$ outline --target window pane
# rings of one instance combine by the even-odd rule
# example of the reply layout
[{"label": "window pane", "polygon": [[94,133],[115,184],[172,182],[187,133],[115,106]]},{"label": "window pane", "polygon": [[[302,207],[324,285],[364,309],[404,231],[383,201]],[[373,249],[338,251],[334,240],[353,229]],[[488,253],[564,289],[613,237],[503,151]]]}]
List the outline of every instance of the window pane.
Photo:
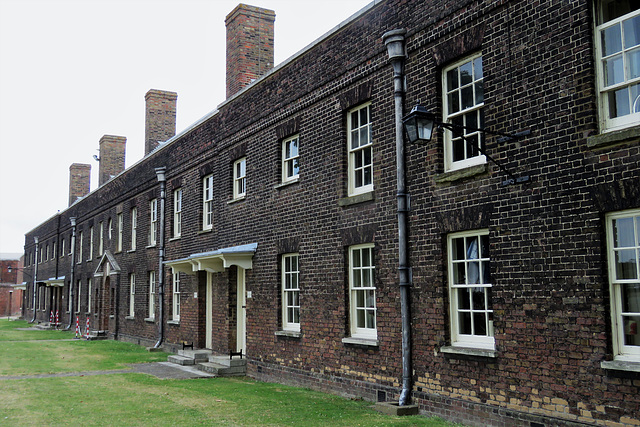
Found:
[{"label": "window pane", "polygon": [[486,321],[486,314],[484,313],[473,313],[474,325],[474,335],[481,335],[486,336],[487,334]]},{"label": "window pane", "polygon": [[489,236],[487,235],[484,235],[480,236],[481,247],[480,256],[482,258],[489,258]]},{"label": "window pane", "polygon": [[471,335],[472,332],[471,327],[471,314],[468,312],[459,312],[458,318],[459,326],[459,333],[462,334]]},{"label": "window pane", "polygon": [[456,239],[452,239],[453,249],[454,260],[464,260],[465,258],[465,252],[463,244],[464,240],[463,238],[454,238]]},{"label": "window pane", "polygon": [[617,280],[626,279],[637,279],[636,253],[636,249],[627,249],[615,251],[616,277]]},{"label": "window pane", "polygon": [[479,81],[475,83],[475,95],[476,99],[475,100],[476,104],[480,104],[484,102],[483,85],[483,81]]},{"label": "window pane", "polygon": [[358,148],[360,144],[359,143],[359,134],[358,130],[353,130],[355,131],[351,131],[351,148],[352,150]]},{"label": "window pane", "polygon": [[640,313],[640,283],[635,283],[631,284],[627,284],[621,285],[622,305],[622,311],[626,313],[633,313],[637,314]]},{"label": "window pane", "polygon": [[362,328],[366,327],[365,320],[365,311],[363,310],[358,310],[356,315],[357,317],[357,324],[356,322],[357,327]]},{"label": "window pane", "polygon": [[482,57],[479,57],[474,60],[474,71],[475,75],[474,76],[476,80],[483,78],[483,76]]},{"label": "window pane", "polygon": [[640,346],[640,335],[639,330],[640,320],[640,316],[623,316],[622,319],[623,319],[624,341],[625,345],[636,346]]},{"label": "window pane", "polygon": [[453,161],[457,161],[466,159],[465,153],[465,149],[466,141],[460,138],[459,138],[452,141],[453,149]]},{"label": "window pane", "polygon": [[640,16],[636,16],[623,22],[624,40],[624,44],[627,49],[639,44],[640,44]]},{"label": "window pane", "polygon": [[604,60],[605,82],[605,86],[610,86],[624,81],[624,66],[623,59],[622,55],[617,55],[608,59]]},{"label": "window pane", "polygon": [[482,311],[486,310],[485,297],[485,288],[479,287],[472,288],[472,292],[473,310],[482,310]]},{"label": "window pane", "polygon": [[478,242],[477,238],[473,237],[469,237],[466,241],[467,246],[466,251],[466,258],[470,260],[473,259],[478,259]]},{"label": "window pane", "polygon": [[456,112],[460,110],[459,101],[458,96],[459,98],[459,92],[455,91],[457,92],[449,93],[448,96],[448,113],[451,114]]},{"label": "window pane", "polygon": [[617,52],[620,52],[622,49],[621,28],[619,23],[603,30],[602,33],[602,47],[604,56],[608,56]]},{"label": "window pane", "polygon": [[468,62],[460,66],[460,74],[461,86],[463,86],[472,82],[473,81],[472,68],[472,62]]},{"label": "window pane", "polygon": [[367,310],[366,315],[366,327],[372,329],[376,327],[375,322],[375,311],[371,310]]},{"label": "window pane", "polygon": [[609,97],[609,113],[611,118],[619,117],[626,115],[630,113],[629,102],[629,95],[628,88],[623,88],[619,90],[613,91],[608,93]]},{"label": "window pane", "polygon": [[628,79],[632,79],[636,78],[640,76],[640,49],[636,49],[633,51],[629,52],[627,57],[628,67],[629,74]]},{"label": "window pane", "polygon": [[360,129],[360,140],[362,145],[364,145],[368,144],[368,126]]},{"label": "window pane", "polygon": [[454,275],[453,282],[455,284],[466,284],[466,275],[465,264],[463,263],[456,263],[453,267],[453,271]]},{"label": "window pane", "polygon": [[[633,217],[628,218],[623,218],[614,220],[614,247],[617,248],[634,247],[634,226]],[[640,220],[638,216],[637,220]]]},{"label": "window pane", "polygon": [[447,72],[447,91],[450,91],[458,88],[458,78],[457,69],[454,69]]},{"label": "window pane", "polygon": [[468,87],[464,87],[461,91],[462,105],[462,109],[471,108],[474,104],[473,86],[466,86]]},{"label": "window pane", "polygon": [[470,309],[470,300],[469,289],[467,288],[459,288],[457,289],[458,299],[458,308],[461,309],[466,309],[466,310]]},{"label": "window pane", "polygon": [[638,84],[630,86],[631,97],[632,103],[632,112],[635,113],[639,113],[640,111],[640,84]]},{"label": "window pane", "polygon": [[355,111],[351,113],[351,125],[352,129],[357,128],[359,127],[358,114],[358,113],[359,112]]}]

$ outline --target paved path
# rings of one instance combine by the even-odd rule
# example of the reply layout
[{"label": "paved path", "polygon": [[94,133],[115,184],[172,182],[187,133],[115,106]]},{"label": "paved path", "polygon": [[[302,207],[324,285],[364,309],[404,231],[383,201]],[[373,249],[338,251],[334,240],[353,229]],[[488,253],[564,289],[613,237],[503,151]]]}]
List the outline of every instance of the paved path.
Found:
[{"label": "paved path", "polygon": [[149,374],[161,379],[178,379],[211,378],[215,375],[201,371],[192,366],[183,366],[167,362],[155,362],[153,363],[130,364],[131,368],[114,370],[74,372],[46,374],[15,376],[0,376],[0,381],[5,380],[15,380],[45,378],[68,377],[76,377],[102,375],[130,373],[142,373]]}]

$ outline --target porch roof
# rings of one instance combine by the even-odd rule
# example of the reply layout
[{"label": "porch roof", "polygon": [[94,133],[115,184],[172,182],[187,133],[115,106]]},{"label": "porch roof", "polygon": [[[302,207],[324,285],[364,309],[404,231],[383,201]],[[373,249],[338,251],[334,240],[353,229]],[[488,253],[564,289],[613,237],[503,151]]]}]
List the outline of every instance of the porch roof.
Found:
[{"label": "porch roof", "polygon": [[47,286],[56,286],[60,287],[64,286],[65,275],[60,277],[50,278],[41,282]]},{"label": "porch roof", "polygon": [[252,269],[252,259],[257,247],[257,243],[241,245],[206,252],[193,254],[188,257],[180,259],[165,261],[166,265],[172,268],[173,272],[180,272],[188,274],[195,274],[196,271],[221,272],[233,265],[241,267],[245,269]]}]

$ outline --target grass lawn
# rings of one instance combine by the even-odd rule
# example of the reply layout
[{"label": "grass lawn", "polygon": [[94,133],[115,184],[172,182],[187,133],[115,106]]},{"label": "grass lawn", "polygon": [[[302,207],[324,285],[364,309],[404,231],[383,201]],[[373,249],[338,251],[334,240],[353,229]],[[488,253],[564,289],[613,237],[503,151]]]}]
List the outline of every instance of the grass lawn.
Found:
[{"label": "grass lawn", "polygon": [[19,322],[0,321],[0,340],[7,341],[0,343],[0,425],[17,426],[44,425],[102,425],[153,426],[178,425],[274,426],[287,425],[321,426],[328,425],[351,426],[451,426],[440,420],[417,416],[407,417],[394,417],[383,415],[372,410],[370,402],[351,400],[305,389],[255,381],[247,378],[224,378],[177,380],[158,379],[152,376],[136,373],[12,380],[1,378],[8,375],[109,369],[125,368],[127,363],[145,362],[167,358],[165,353],[149,353],[141,347],[126,343],[110,341],[35,341],[29,332],[27,340],[21,341],[16,333],[11,341],[3,339],[5,333],[20,332],[10,329],[25,326]]}]

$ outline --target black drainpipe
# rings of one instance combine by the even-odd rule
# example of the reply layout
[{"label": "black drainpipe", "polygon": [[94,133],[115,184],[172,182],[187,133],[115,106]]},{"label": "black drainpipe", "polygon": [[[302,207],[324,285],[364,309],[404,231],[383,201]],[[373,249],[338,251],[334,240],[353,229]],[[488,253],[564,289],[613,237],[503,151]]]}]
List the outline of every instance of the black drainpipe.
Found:
[{"label": "black drainpipe", "polygon": [[403,100],[405,92],[405,84],[404,65],[406,57],[405,44],[406,29],[396,29],[383,34],[383,41],[387,47],[390,61],[393,67],[394,77],[395,120],[396,142],[397,192],[398,240],[399,274],[402,332],[402,366],[403,374],[402,389],[399,400],[399,406],[409,405],[411,398],[412,381],[411,350],[411,326],[409,293],[411,284],[411,274],[409,265],[407,232],[408,228],[408,215],[410,207],[410,197],[406,189],[405,180],[405,159],[402,118],[403,114]]},{"label": "black drainpipe", "polygon": [[157,179],[160,184],[160,216],[159,220],[158,253],[159,260],[158,279],[159,316],[158,329],[159,337],[157,342],[154,347],[156,349],[160,347],[164,339],[164,242],[165,220],[166,179],[165,174],[166,168],[164,167],[155,168]]},{"label": "black drainpipe", "polygon": [[35,246],[34,266],[33,281],[33,296],[32,300],[33,304],[33,317],[30,323],[34,323],[36,320],[36,316],[37,312],[36,307],[37,295],[36,297],[37,289],[37,277],[38,267],[39,243],[39,239],[36,235],[34,238]]},{"label": "black drainpipe", "polygon": [[73,290],[75,278],[75,268],[76,260],[75,262],[76,250],[76,217],[71,217],[70,220],[72,230],[70,246],[71,254],[71,258],[69,290],[70,305],[69,320],[69,324],[68,329],[72,329],[73,317],[73,297],[74,295]]}]

